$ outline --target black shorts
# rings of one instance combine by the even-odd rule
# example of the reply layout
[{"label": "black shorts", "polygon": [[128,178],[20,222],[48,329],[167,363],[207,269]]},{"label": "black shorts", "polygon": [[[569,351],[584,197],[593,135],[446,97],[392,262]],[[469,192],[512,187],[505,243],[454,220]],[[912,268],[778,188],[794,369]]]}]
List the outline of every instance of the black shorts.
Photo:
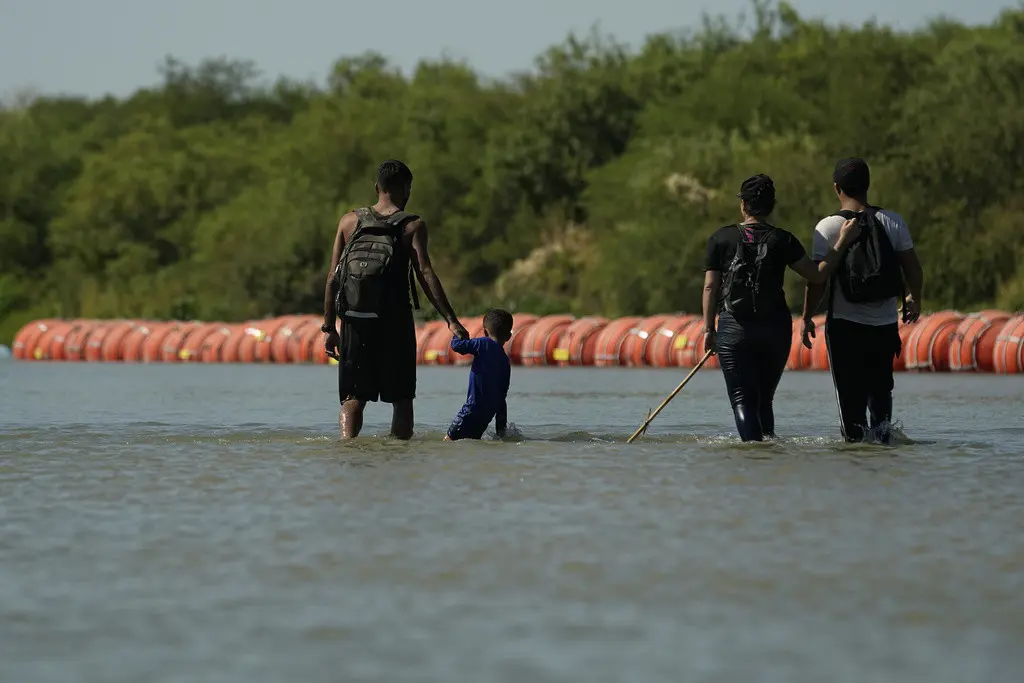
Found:
[{"label": "black shorts", "polygon": [[416,331],[411,309],[392,318],[369,320],[347,320],[342,324],[340,336],[339,397],[342,403],[348,399],[374,402],[379,400],[388,403],[414,399],[416,390]]}]

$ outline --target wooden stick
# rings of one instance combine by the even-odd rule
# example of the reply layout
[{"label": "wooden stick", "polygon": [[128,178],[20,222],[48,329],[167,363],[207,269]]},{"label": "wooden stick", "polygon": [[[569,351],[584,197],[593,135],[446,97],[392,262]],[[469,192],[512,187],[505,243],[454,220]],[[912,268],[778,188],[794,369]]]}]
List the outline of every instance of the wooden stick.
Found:
[{"label": "wooden stick", "polygon": [[633,434],[626,442],[631,443],[642,433],[646,430],[650,423],[660,412],[685,386],[690,380],[712,355],[713,351],[709,349],[704,356],[668,397],[661,403],[656,410],[645,419],[643,423]]}]

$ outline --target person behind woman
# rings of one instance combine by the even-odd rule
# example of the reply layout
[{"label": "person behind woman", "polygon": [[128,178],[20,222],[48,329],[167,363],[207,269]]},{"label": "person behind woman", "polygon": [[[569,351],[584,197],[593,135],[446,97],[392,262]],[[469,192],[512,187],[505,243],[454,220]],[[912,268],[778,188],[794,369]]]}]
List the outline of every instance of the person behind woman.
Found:
[{"label": "person behind woman", "polygon": [[743,441],[760,441],[775,436],[773,398],[787,361],[792,341],[792,319],[783,288],[785,271],[788,266],[812,283],[826,282],[842,252],[860,234],[855,220],[845,221],[835,246],[819,265],[811,260],[800,242],[792,233],[774,226],[768,221],[776,202],[774,183],[768,175],[758,174],[744,181],[738,194],[743,223],[721,227],[707,241],[703,306],[705,329],[705,350],[718,354],[739,435]]}]

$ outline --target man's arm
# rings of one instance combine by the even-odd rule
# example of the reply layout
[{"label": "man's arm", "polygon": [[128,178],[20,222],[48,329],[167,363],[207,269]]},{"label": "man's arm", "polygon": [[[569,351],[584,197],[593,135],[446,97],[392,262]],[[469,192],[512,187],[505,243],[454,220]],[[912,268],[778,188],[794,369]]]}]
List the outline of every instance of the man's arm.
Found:
[{"label": "man's arm", "polygon": [[805,289],[802,316],[805,320],[811,319],[815,314],[820,304],[826,290],[827,283],[813,283],[808,281]]},{"label": "man's arm", "polygon": [[923,270],[914,248],[897,252],[899,262],[909,294],[904,312],[904,318],[906,322],[914,322],[920,314],[920,309],[923,286]]},{"label": "man's arm", "polygon": [[[812,239],[811,258],[820,270],[821,263],[825,261],[828,255],[834,248],[833,239],[838,242],[838,234],[832,238],[823,231],[829,228],[823,228],[824,225],[830,225],[836,221],[830,217],[819,222],[813,233]],[[826,291],[827,283],[827,278],[815,282],[809,277],[805,290],[802,316],[806,321],[814,316]]]},{"label": "man's arm", "polygon": [[324,326],[332,329],[336,328],[336,315],[335,302],[336,292],[334,274],[346,241],[346,230],[352,226],[357,219],[355,212],[351,212],[340,218],[332,251],[331,264],[328,273],[325,287],[324,308]]},{"label": "man's arm", "polygon": [[421,220],[416,220],[411,223],[412,262],[417,278],[428,299],[432,305],[451,327],[454,323],[461,327],[457,317],[447,297],[443,287],[432,265],[428,250],[428,235],[426,223]]}]

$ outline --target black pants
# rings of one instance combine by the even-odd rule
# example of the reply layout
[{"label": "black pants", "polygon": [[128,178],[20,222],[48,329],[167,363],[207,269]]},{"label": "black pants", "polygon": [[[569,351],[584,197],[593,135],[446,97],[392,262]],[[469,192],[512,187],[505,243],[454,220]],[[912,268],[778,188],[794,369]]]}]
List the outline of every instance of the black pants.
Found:
[{"label": "black pants", "polygon": [[775,435],[773,404],[774,395],[786,365],[792,341],[792,324],[790,316],[784,315],[772,320],[753,322],[740,322],[724,311],[719,318],[716,350],[724,376],[738,431],[742,441],[759,441]]},{"label": "black pants", "polygon": [[[841,319],[831,319],[826,324],[826,340],[830,365],[840,412],[842,435],[848,441],[862,441],[869,423],[872,429],[891,421],[893,408],[892,391],[894,386],[893,365],[894,359],[901,351],[901,341],[897,324],[878,326],[865,325]],[[888,433],[878,435],[883,441],[887,441]],[[870,412],[870,424],[865,418]]]}]

